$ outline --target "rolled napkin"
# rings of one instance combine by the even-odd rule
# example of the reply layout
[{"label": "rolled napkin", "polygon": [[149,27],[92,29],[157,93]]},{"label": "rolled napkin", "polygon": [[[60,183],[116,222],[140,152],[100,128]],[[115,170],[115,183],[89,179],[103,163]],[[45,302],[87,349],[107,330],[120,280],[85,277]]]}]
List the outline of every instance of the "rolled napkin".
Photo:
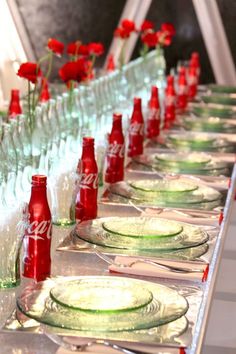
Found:
[{"label": "rolled napkin", "polygon": [[[116,256],[114,261],[117,265],[114,264],[109,266],[109,271],[111,272],[143,276],[154,277],[166,278],[175,279],[181,279],[193,281],[205,281],[207,278],[209,266],[208,264],[192,263],[174,261],[164,260],[165,259],[156,260],[158,263],[169,266],[177,267],[181,269],[188,269],[190,272],[175,272],[175,271],[162,268],[160,266],[147,263],[140,258],[132,257],[126,257]],[[191,272],[191,269],[200,270],[197,272]],[[155,259],[153,262],[155,263]]]},{"label": "rolled napkin", "polygon": [[[184,348],[173,348],[160,346],[156,347],[144,346],[146,345],[135,343],[130,343],[128,346],[127,343],[117,342],[117,344],[127,349],[132,351],[132,350],[138,354],[173,354],[185,354],[185,352]],[[84,354],[88,353],[93,354],[116,354],[121,353],[121,350],[116,350],[109,347],[104,346],[106,345],[93,344],[92,346],[86,348],[85,351],[81,351],[80,353]],[[66,342],[70,342],[73,344],[77,344],[77,345],[81,344],[81,339],[77,337],[68,337]],[[61,347],[57,350],[56,354],[68,354],[75,353],[75,351],[72,351]],[[83,342],[84,344],[84,339]]]}]

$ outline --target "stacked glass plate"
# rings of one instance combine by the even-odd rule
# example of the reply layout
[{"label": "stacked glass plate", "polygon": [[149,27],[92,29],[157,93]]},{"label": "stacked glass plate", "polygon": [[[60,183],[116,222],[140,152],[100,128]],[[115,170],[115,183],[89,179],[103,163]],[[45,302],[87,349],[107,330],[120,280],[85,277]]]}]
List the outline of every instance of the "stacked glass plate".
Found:
[{"label": "stacked glass plate", "polygon": [[206,151],[231,152],[235,151],[235,147],[233,142],[228,141],[227,139],[214,137],[208,134],[193,134],[189,133],[187,134],[170,134],[167,139],[167,145],[172,148],[180,150],[191,151]]},{"label": "stacked glass plate", "polygon": [[199,131],[211,132],[228,133],[234,133],[236,130],[236,125],[228,123],[225,123],[224,120],[223,120],[218,117],[201,117],[203,118],[197,117],[192,116],[194,117],[189,116],[191,117],[184,117],[183,120],[183,124],[184,128],[188,130]]},{"label": "stacked glass plate", "polygon": [[209,104],[210,103],[231,106],[236,106],[236,98],[228,95],[213,94],[215,95],[211,95],[201,96],[201,100],[205,103]]},{"label": "stacked glass plate", "polygon": [[229,169],[228,165],[224,162],[218,161],[210,155],[202,153],[183,153],[179,152],[174,154],[170,153],[162,153],[147,155],[138,156],[134,160],[138,167],[138,169],[144,169],[155,171],[160,171],[168,173],[186,174],[203,175],[219,176],[220,175],[229,175]]},{"label": "stacked glass plate", "polygon": [[197,116],[202,117],[216,117],[228,119],[232,118],[236,118],[236,112],[232,110],[233,109],[226,107],[228,108],[223,107],[206,105],[202,106],[203,105],[195,105],[191,107],[191,112]]},{"label": "stacked glass plate", "polygon": [[156,155],[152,155],[152,166],[157,169],[161,171],[179,173],[187,174],[210,175],[221,175],[227,173],[227,164],[221,161],[217,161],[211,157],[212,156],[207,154],[201,153],[178,153],[174,154],[166,153],[161,153]]},{"label": "stacked glass plate", "polygon": [[82,276],[74,278],[49,279],[41,283],[28,285],[17,299],[17,305],[20,311],[27,316],[43,324],[65,330],[82,337],[109,338],[121,338],[128,340],[148,341],[151,336],[150,329],[152,329],[155,339],[161,335],[160,340],[183,333],[187,327],[187,321],[184,315],[188,309],[188,303],[177,291],[163,285],[135,279],[107,276]]},{"label": "stacked glass plate", "polygon": [[[201,209],[211,210],[220,205],[221,203],[221,194],[217,191],[209,187],[188,182],[179,178],[177,179],[167,179],[145,180],[137,180],[125,182],[120,182],[110,185],[109,189],[110,195],[110,199],[120,203],[129,204],[130,202],[141,206],[156,206],[180,208]],[[116,194],[119,198],[115,198]]]},{"label": "stacked glass plate", "polygon": [[219,85],[214,84],[210,84],[209,86],[208,84],[208,87],[211,91],[215,93],[228,94],[236,94],[236,88],[235,86]]},{"label": "stacked glass plate", "polygon": [[200,228],[196,226],[177,221],[154,217],[108,217],[84,222],[76,226],[76,235],[81,239],[91,244],[118,249],[139,250],[170,251],[179,250],[198,246],[207,242],[208,240],[208,234]]}]

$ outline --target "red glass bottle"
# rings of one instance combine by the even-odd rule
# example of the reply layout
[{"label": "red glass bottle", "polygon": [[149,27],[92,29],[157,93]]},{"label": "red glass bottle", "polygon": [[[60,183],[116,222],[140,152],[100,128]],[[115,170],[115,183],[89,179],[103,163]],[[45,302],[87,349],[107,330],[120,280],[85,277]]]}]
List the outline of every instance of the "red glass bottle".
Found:
[{"label": "red glass bottle", "polygon": [[133,111],[130,122],[129,131],[128,157],[132,157],[143,154],[144,129],[144,123],[141,105],[141,98],[134,98],[134,102]]},{"label": "red glass bottle", "polygon": [[14,117],[20,114],[22,114],[22,110],[21,108],[20,101],[19,90],[17,89],[12,89],[11,92],[11,98],[8,110],[8,116],[10,117]]},{"label": "red glass bottle", "polygon": [[113,183],[124,180],[124,157],[125,147],[124,138],[122,130],[122,115],[114,112],[113,117],[113,124],[111,132],[108,138],[108,144],[109,142],[108,149],[106,155],[106,165],[105,178],[105,182],[109,183]]},{"label": "red glass bottle", "polygon": [[98,182],[98,170],[94,152],[94,138],[90,137],[83,137],[82,155],[79,162],[77,171],[79,178],[77,182],[76,200],[75,211],[75,217],[77,221],[93,219],[97,217],[97,204]]},{"label": "red glass bottle", "polygon": [[39,100],[41,102],[47,102],[51,97],[49,90],[48,82],[49,81],[45,78],[42,79],[42,83],[41,90]]},{"label": "red glass bottle", "polygon": [[160,133],[160,108],[158,94],[158,89],[156,86],[152,86],[151,91],[151,96],[150,100],[148,104],[148,110],[147,123],[146,121],[147,127],[147,138],[152,139],[157,137]]},{"label": "red glass bottle", "polygon": [[47,189],[46,187],[47,177],[42,175],[34,175],[32,178],[32,183],[31,196],[28,209],[28,222],[29,224],[26,230],[24,240],[23,272],[24,277],[32,278],[40,282],[50,276],[51,268],[51,258],[50,253],[51,245],[52,223],[51,214],[47,199]]},{"label": "red glass bottle", "polygon": [[180,110],[185,110],[187,106],[188,94],[188,88],[186,76],[186,71],[184,67],[181,67],[179,71],[178,81],[178,85],[177,104],[177,108]]},{"label": "red glass bottle", "polygon": [[197,84],[198,80],[196,70],[197,69],[193,66],[194,67],[189,67],[188,72],[188,96],[189,100],[193,100],[197,93]]},{"label": "red glass bottle", "polygon": [[201,70],[200,65],[200,60],[199,53],[197,52],[193,52],[191,55],[189,66],[190,67],[195,67],[196,71],[196,73],[198,81],[199,81],[200,73]]},{"label": "red glass bottle", "polygon": [[165,92],[165,106],[164,125],[164,129],[169,129],[174,121],[175,121],[176,115],[175,111],[176,109],[175,103],[176,99],[176,94],[174,86],[174,77],[171,75],[170,74],[167,78],[167,86]]}]

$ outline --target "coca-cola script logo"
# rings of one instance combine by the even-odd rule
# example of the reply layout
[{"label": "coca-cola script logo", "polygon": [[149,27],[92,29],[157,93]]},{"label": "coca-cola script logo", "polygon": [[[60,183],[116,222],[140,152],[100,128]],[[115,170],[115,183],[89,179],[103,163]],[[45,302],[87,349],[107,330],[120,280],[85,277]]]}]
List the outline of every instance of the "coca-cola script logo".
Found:
[{"label": "coca-cola script logo", "polygon": [[20,238],[25,237],[31,238],[35,240],[40,240],[38,239],[44,240],[46,235],[47,240],[51,238],[52,223],[51,220],[34,221],[30,224],[30,214],[28,210],[28,204],[25,204],[22,209],[22,218],[17,224],[17,232]]},{"label": "coca-cola script logo", "polygon": [[108,153],[107,151],[108,156],[112,157],[116,157],[117,156],[121,158],[125,157],[124,156],[125,146],[125,144],[111,144],[113,143],[109,144],[108,149]]},{"label": "coca-cola script logo", "polygon": [[152,108],[149,112],[148,120],[159,120],[160,113],[160,109],[154,108]]},{"label": "coca-cola script logo", "polygon": [[79,184],[80,188],[85,189],[97,189],[98,187],[98,173],[91,173],[87,174],[82,172]]},{"label": "coca-cola script logo", "polygon": [[143,135],[144,133],[144,127],[143,123],[132,123],[129,128],[129,133],[132,135]]},{"label": "coca-cola script logo", "polygon": [[165,99],[165,102],[166,106],[173,106],[175,103],[175,96],[167,95]]},{"label": "coca-cola script logo", "polygon": [[197,78],[194,76],[189,76],[188,81],[189,85],[192,85],[190,86],[195,85],[197,84]]},{"label": "coca-cola script logo", "polygon": [[183,95],[187,94],[187,86],[183,85],[180,85],[178,88],[178,93],[179,95]]}]

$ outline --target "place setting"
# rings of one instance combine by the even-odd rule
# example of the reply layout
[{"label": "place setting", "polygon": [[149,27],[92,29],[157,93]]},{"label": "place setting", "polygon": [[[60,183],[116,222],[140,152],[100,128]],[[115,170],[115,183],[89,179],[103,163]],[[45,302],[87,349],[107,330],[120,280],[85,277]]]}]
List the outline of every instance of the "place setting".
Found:
[{"label": "place setting", "polygon": [[[113,348],[125,353],[135,354],[140,352],[145,353],[156,353],[157,347],[161,350],[170,349],[172,354],[179,353],[179,349],[187,347],[191,342],[202,297],[201,287],[188,285],[180,282],[176,285],[168,283],[162,284],[150,281],[110,275],[103,276],[55,277],[36,284],[30,283],[20,295],[17,300],[17,310],[14,316],[22,330],[30,330],[36,333],[43,333],[60,346],[59,352],[64,350],[81,351],[91,346],[95,348],[98,346],[105,351]],[[11,318],[5,326],[5,330],[13,323]]]}]

